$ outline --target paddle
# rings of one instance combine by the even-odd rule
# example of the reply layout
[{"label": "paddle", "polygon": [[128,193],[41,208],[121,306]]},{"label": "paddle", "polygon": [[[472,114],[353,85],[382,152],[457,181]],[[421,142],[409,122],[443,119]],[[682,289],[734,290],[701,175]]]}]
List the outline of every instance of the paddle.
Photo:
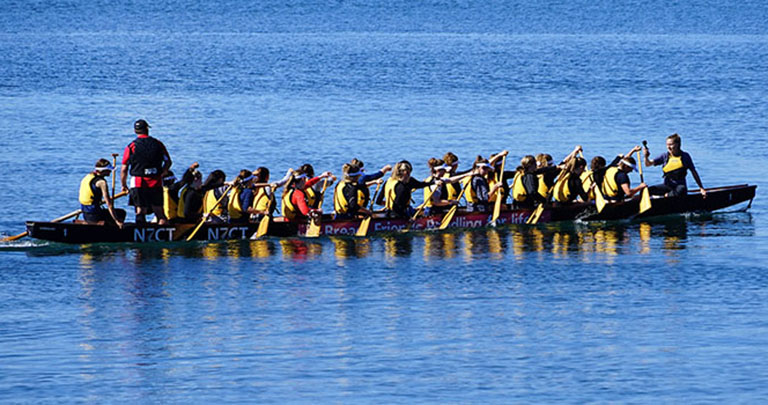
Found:
[{"label": "paddle", "polygon": [[378,183],[374,193],[373,199],[371,199],[370,207],[371,215],[368,216],[361,220],[360,226],[356,232],[356,236],[360,237],[364,237],[368,235],[368,231],[373,214],[373,210],[374,202],[380,189],[381,183]]},{"label": "paddle", "polygon": [[[321,225],[321,221],[322,217],[321,213],[315,220],[310,219],[309,227],[304,237],[317,237],[320,235]],[[320,194],[319,199],[318,207],[322,210],[322,206],[323,202],[324,194],[327,188],[328,182],[327,177],[324,181],[322,189]]]},{"label": "paddle", "polygon": [[186,241],[191,241],[199,230],[203,225],[206,221],[207,217],[216,209],[221,202],[229,193],[232,188],[238,183],[240,179],[236,180],[230,185],[227,188],[217,200],[213,206],[209,209],[207,213],[204,214],[200,222],[194,229],[191,234],[187,237]]},{"label": "paddle", "polygon": [[[641,214],[647,211],[651,208],[651,201],[649,192],[648,187],[645,187],[641,194],[641,199],[639,209],[639,213]],[[638,151],[637,156],[639,172],[641,183],[644,183],[643,172],[643,168],[640,151]],[[643,145],[647,148],[647,141],[643,141]]]},{"label": "paddle", "polygon": [[[490,223],[495,225],[497,220],[500,215],[502,203],[503,191],[503,183],[502,186],[497,189],[496,194],[496,200],[494,205],[494,209]],[[504,173],[506,158],[506,154],[502,159],[500,170],[497,176],[497,183],[500,183],[504,181]]]},{"label": "paddle", "polygon": [[[112,185],[111,194],[113,201],[115,197],[115,195],[116,176],[113,173],[112,178]],[[116,168],[116,161],[118,154],[114,153],[112,153],[113,161],[113,168]]]},{"label": "paddle", "polygon": [[[262,218],[259,224],[255,237],[258,238],[265,236],[267,234],[269,226],[271,219],[271,212],[267,212]],[[273,187],[270,196],[270,200],[267,206],[268,211],[272,207],[275,198],[274,193],[275,195],[275,190]]]},{"label": "paddle", "polygon": [[457,204],[452,206],[449,211],[445,214],[438,229],[443,230],[447,228],[455,215],[458,209],[458,201],[460,201],[462,197],[471,184],[471,176],[460,192],[456,200]]},{"label": "paddle", "polygon": [[[82,209],[79,209],[57,218],[48,222],[56,223],[61,222],[68,219],[76,216],[82,213]],[[20,239],[29,235],[28,231],[25,232],[12,236],[1,239],[0,238],[0,242],[7,242],[14,241]],[[113,200],[124,196],[128,194],[128,191],[123,192],[119,193],[114,196]]]},{"label": "paddle", "polygon": [[434,192],[437,188],[437,186],[433,189],[430,188],[425,196],[423,203],[419,205],[416,211],[408,223],[404,231],[409,231],[413,223],[421,214],[423,210],[426,205],[431,199]]}]

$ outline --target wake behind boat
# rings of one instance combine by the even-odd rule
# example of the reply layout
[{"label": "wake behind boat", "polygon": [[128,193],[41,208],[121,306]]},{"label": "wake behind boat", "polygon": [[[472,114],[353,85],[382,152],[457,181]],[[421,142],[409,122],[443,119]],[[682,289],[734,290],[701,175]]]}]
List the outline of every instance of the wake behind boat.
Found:
[{"label": "wake behind boat", "polygon": [[[756,185],[735,185],[708,190],[706,199],[696,190],[689,191],[685,196],[653,198],[652,208],[638,215],[640,198],[609,204],[599,214],[593,202],[549,206],[543,210],[539,223],[547,223],[567,221],[609,221],[639,219],[676,214],[713,212],[747,202],[750,207],[756,191]],[[122,228],[106,225],[85,223],[80,221],[68,222],[44,222],[30,221],[25,224],[30,236],[37,239],[72,244],[127,242],[136,243],[150,243],[180,241],[185,241],[195,228],[195,224],[171,224],[167,225],[126,223]],[[246,240],[255,239],[259,225],[255,222],[239,223],[215,223],[205,222],[194,236],[195,241]],[[374,234],[408,231],[437,231],[444,215],[431,215],[413,220],[375,217],[371,219],[370,231]],[[362,221],[351,219],[334,219],[334,215],[323,215],[319,235],[342,235],[355,236]],[[451,229],[470,229],[487,227],[491,225],[492,213],[470,213],[459,211],[446,228]],[[270,226],[267,236],[276,237],[305,237],[310,224],[292,222],[282,217],[276,217]],[[502,210],[495,224],[499,226],[525,224],[533,213],[531,209]]]}]

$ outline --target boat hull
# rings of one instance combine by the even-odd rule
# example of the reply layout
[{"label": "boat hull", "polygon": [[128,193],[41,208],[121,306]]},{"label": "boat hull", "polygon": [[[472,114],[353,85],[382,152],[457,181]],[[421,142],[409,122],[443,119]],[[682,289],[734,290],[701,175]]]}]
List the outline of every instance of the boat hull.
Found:
[{"label": "boat hull", "polygon": [[[712,212],[751,200],[755,197],[756,185],[739,185],[709,190],[706,199],[696,192],[678,198],[656,198],[652,200],[652,208],[639,215],[639,198],[607,205],[603,211],[598,213],[593,203],[579,203],[547,207],[542,213],[539,223],[581,220],[586,221],[608,221],[634,219],[691,212]],[[56,242],[79,244],[124,242],[135,243],[147,243],[184,241],[194,228],[196,224],[184,224],[166,225],[148,224],[138,225],[128,222],[123,228],[77,222],[42,222],[28,221],[27,227],[30,237]],[[259,223],[228,224],[205,223],[195,235],[194,240],[254,240]],[[372,218],[369,229],[369,233],[380,233],[410,231],[430,231],[439,229],[442,218],[442,214],[417,219],[411,223],[406,219]],[[332,215],[325,215],[320,230],[320,235],[355,235],[361,220],[334,220]],[[268,236],[279,237],[305,236],[309,224],[288,222],[284,218],[275,218],[269,226]],[[490,225],[491,213],[458,213],[447,228],[482,228]],[[525,223],[533,212],[529,208],[503,211],[494,225],[499,226]]]}]

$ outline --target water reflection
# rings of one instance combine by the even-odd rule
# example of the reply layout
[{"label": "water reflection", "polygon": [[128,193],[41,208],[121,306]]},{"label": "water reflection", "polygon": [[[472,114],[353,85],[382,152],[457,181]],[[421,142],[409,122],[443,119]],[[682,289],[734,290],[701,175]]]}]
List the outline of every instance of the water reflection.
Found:
[{"label": "water reflection", "polygon": [[540,226],[516,226],[452,232],[423,232],[411,234],[393,234],[369,238],[337,237],[312,239],[292,238],[272,238],[254,241],[205,242],[190,243],[178,242],[152,245],[130,244],[97,244],[76,246],[54,245],[47,248],[30,249],[25,252],[31,256],[41,256],[77,253],[84,269],[96,262],[121,258],[133,265],[159,260],[167,264],[177,257],[198,258],[214,262],[222,259],[243,258],[275,258],[297,262],[321,259],[329,255],[341,263],[351,258],[379,257],[383,259],[410,257],[416,252],[426,261],[460,258],[464,262],[482,259],[523,261],[533,258],[538,260],[574,258],[585,261],[602,261],[613,264],[617,257],[627,253],[676,255],[678,251],[687,249],[690,232],[699,237],[731,235],[745,236],[754,235],[754,227],[750,216],[743,214],[735,218],[717,218],[705,221],[693,221],[689,218],[677,217],[631,224],[625,223],[551,224]]}]

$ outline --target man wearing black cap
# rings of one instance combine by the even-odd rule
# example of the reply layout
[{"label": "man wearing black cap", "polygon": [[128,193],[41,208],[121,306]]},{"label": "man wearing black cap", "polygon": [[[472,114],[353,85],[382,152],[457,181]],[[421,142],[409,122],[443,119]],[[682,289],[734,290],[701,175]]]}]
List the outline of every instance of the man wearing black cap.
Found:
[{"label": "man wearing black cap", "polygon": [[128,191],[127,176],[131,174],[130,195],[130,204],[136,207],[136,223],[146,223],[146,215],[151,208],[160,224],[166,224],[167,220],[163,211],[163,198],[162,179],[164,175],[170,168],[172,164],[171,158],[162,142],[148,135],[149,124],[144,119],[139,119],[134,124],[134,131],[138,137],[124,149],[121,171],[121,185],[123,191]]}]

